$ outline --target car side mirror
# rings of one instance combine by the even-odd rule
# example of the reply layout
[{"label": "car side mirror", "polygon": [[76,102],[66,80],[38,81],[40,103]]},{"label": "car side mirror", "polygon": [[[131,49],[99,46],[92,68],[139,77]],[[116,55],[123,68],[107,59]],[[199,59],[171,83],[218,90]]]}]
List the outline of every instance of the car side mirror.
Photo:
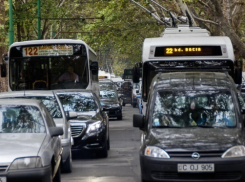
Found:
[{"label": "car side mirror", "polygon": [[134,127],[138,127],[139,129],[143,129],[144,127],[144,115],[140,114],[134,114],[133,117],[133,125]]},{"label": "car side mirror", "polygon": [[98,62],[91,62],[90,66],[90,70],[91,70],[93,75],[98,75]]},{"label": "car side mirror", "polygon": [[63,128],[61,127],[50,127],[49,130],[51,137],[62,135],[63,135]]}]

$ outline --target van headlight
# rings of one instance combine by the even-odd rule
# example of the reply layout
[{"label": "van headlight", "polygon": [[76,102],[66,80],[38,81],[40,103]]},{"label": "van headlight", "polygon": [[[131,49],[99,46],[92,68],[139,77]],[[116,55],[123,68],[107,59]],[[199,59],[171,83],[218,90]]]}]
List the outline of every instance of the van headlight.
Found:
[{"label": "van headlight", "polygon": [[222,155],[222,158],[226,158],[239,157],[244,157],[245,155],[245,147],[241,145],[240,146],[236,146],[229,149]]},{"label": "van headlight", "polygon": [[87,134],[91,134],[99,132],[102,130],[102,121],[98,121],[96,122],[91,124],[90,123],[86,132]]},{"label": "van headlight", "polygon": [[33,168],[38,168],[43,167],[42,162],[40,157],[28,157],[26,158],[19,158],[14,160],[9,169],[10,170],[26,169]]},{"label": "van headlight", "polygon": [[165,158],[170,158],[170,155],[169,157],[168,153],[161,149],[157,147],[151,146],[147,146],[144,153],[145,156],[157,158],[163,158],[167,159]]}]

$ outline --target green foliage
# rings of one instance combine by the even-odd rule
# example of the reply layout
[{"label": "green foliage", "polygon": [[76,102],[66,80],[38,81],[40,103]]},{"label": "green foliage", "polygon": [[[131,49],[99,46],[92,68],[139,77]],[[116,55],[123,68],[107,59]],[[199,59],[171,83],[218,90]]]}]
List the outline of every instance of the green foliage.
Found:
[{"label": "green foliage", "polygon": [[[55,38],[70,38],[81,39],[88,43],[95,51],[104,50],[110,48],[110,53],[111,63],[117,75],[121,74],[124,68],[131,67],[137,62],[141,60],[142,45],[145,38],[150,37],[155,37],[159,36],[165,27],[157,22],[151,15],[129,0],[75,0],[71,1],[49,0],[41,0],[42,32],[42,37],[47,39],[52,38],[54,33]],[[20,41],[37,39],[37,0],[30,0],[26,1],[18,0],[14,0],[14,25],[15,39]],[[200,18],[216,21],[214,12],[204,6],[197,0],[184,0],[187,4],[189,8],[193,8]],[[245,41],[245,14],[243,13],[237,25],[236,33]],[[178,8],[174,0],[168,0],[166,1],[157,1],[162,5],[175,13],[179,12]],[[7,35],[8,27],[8,4],[6,0],[6,18],[5,35]],[[147,0],[137,0],[140,4],[149,9],[152,10]],[[160,16],[169,16],[167,12],[161,11],[158,7],[154,6]],[[208,27],[211,32],[216,32],[217,27],[208,23]],[[58,18],[56,19],[46,19],[44,18]],[[65,18],[75,18],[73,19],[63,19]]]}]

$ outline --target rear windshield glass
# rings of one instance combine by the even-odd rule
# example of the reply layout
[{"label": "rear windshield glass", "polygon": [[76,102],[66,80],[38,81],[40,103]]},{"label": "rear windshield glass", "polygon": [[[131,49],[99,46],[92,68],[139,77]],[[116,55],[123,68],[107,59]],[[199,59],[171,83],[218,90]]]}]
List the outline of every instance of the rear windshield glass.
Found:
[{"label": "rear windshield glass", "polygon": [[167,91],[163,91],[157,93],[154,106],[152,122],[153,122],[153,127],[216,127],[235,127],[237,123],[234,110],[234,106],[231,95],[229,91],[181,91],[177,92]]},{"label": "rear windshield glass", "polygon": [[[45,106],[49,112],[52,117],[55,118],[62,118],[62,113],[57,101],[55,97],[53,96],[26,96],[24,97],[19,97],[17,98],[29,99],[33,99],[40,100]],[[13,97],[9,98],[4,98],[7,99],[13,99]]]},{"label": "rear windshield glass", "polygon": [[95,111],[99,108],[98,107],[92,95],[90,94],[69,93],[65,93],[65,94],[58,93],[58,95],[59,99],[60,99],[65,111],[82,112]]},{"label": "rear windshield glass", "polygon": [[117,95],[115,91],[113,90],[100,90],[100,91],[99,95],[101,99],[112,99],[117,98]]},{"label": "rear windshield glass", "polygon": [[46,131],[44,121],[41,114],[39,109],[37,107],[33,106],[0,106],[0,133],[45,133]]}]

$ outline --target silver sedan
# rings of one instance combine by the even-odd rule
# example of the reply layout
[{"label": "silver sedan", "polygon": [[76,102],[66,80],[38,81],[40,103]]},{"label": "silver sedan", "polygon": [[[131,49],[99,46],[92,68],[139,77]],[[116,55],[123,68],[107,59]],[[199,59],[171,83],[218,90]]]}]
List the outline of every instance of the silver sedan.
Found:
[{"label": "silver sedan", "polygon": [[63,129],[56,126],[52,118],[44,105],[40,101],[29,99],[0,99],[0,182],[14,182],[18,181],[23,182],[35,181],[36,182],[60,182],[60,164],[62,152],[62,147],[59,135],[63,135]]}]

